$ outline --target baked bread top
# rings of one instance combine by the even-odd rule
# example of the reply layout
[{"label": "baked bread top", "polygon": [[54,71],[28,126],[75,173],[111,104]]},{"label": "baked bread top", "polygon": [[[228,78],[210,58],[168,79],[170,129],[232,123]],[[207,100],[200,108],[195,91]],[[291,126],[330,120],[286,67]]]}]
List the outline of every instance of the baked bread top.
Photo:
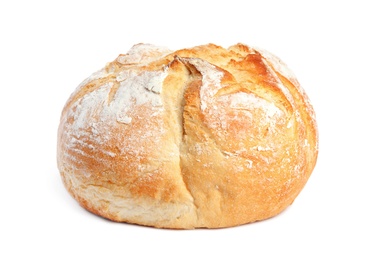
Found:
[{"label": "baked bread top", "polygon": [[280,59],[266,51],[239,44],[232,46],[227,49],[211,44],[175,51],[147,44],[136,44],[126,55],[120,55],[113,61],[81,83],[68,100],[62,112],[58,135],[58,166],[66,188],[82,206],[94,213],[112,220],[166,228],[215,228],[239,225],[268,218],[276,215],[290,205],[305,185],[315,165],[318,151],[318,136],[314,111],[307,96],[294,75]]}]

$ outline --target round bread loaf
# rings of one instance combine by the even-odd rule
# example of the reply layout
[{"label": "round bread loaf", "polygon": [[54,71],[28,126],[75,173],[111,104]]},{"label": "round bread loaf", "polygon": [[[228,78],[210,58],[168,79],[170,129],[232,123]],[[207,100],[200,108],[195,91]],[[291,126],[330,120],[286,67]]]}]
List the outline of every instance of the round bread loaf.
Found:
[{"label": "round bread loaf", "polygon": [[240,44],[235,45],[227,49],[211,44],[175,51],[147,44],[137,44],[125,55],[120,55],[113,61],[81,83],[68,100],[62,112],[58,133],[57,161],[64,185],[74,198],[87,210],[110,220],[164,228],[184,229],[229,227],[266,219],[276,215],[292,203],[307,182],[315,165],[318,152],[318,136],[314,111],[307,96],[294,76],[278,58],[266,51]]}]

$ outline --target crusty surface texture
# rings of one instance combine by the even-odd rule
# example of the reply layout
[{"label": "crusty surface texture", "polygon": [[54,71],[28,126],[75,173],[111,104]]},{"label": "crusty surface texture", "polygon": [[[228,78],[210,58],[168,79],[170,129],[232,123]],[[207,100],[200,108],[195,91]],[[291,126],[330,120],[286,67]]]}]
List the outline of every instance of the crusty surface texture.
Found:
[{"label": "crusty surface texture", "polygon": [[57,152],[58,166],[65,186],[72,196],[86,209],[105,218],[115,221],[164,228],[184,229],[229,227],[266,219],[278,214],[293,202],[308,180],[315,165],[318,152],[318,137],[314,111],[306,94],[294,76],[282,61],[266,51],[239,44],[226,48],[211,44],[175,51],[147,44],[136,44],[126,55],[120,55],[113,61],[81,83],[68,100],[63,110],[59,127]]}]

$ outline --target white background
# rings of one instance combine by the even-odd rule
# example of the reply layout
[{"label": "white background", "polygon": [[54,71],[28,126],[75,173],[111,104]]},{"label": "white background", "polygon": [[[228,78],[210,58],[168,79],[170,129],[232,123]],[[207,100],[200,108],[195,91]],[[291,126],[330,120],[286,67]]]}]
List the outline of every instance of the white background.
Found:
[{"label": "white background", "polygon": [[[320,259],[367,259],[366,168],[367,154],[366,124],[367,26],[365,1],[230,1],[158,1],[125,0],[115,1],[15,1],[0,2],[0,147],[1,151],[0,184],[0,259],[144,259]],[[64,189],[56,165],[56,135],[61,110],[70,94],[82,80],[122,53],[126,53],[132,45],[141,42],[162,45],[174,49],[194,46],[211,42],[226,47],[240,42],[264,48],[281,57],[295,73],[311,99],[317,114],[320,138],[320,151],[317,165],[308,183],[292,206],[276,217],[261,222],[228,229],[177,231],[156,229],[111,222],[95,216],[82,209]]]}]

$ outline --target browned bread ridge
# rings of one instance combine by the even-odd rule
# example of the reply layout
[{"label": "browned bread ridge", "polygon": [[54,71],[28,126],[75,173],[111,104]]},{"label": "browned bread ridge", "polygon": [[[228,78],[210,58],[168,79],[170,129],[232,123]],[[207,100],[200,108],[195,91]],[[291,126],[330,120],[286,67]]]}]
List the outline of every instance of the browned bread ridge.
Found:
[{"label": "browned bread ridge", "polygon": [[239,44],[227,49],[211,44],[175,51],[147,44],[137,44],[125,55],[120,55],[113,61],[81,83],[68,100],[62,112],[59,128],[57,153],[58,165],[65,187],[84,208],[107,219],[163,228],[185,229],[230,227],[269,218],[278,214],[293,202],[308,180],[315,165],[318,152],[318,137],[314,111],[307,96],[295,77],[279,59],[266,51]]}]

